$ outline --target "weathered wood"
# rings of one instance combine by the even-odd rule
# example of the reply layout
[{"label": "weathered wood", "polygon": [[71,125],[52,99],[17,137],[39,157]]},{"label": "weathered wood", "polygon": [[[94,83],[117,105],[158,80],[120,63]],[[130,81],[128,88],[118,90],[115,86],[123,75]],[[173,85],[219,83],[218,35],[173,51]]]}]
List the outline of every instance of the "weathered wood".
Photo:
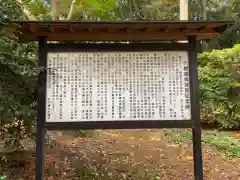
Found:
[{"label": "weathered wood", "polygon": [[228,26],[234,23],[230,21],[141,21],[105,22],[89,22],[67,21],[24,21],[22,22],[16,22],[20,27],[18,26],[16,35],[23,41],[34,41],[38,40],[38,37],[45,36],[51,41],[81,40],[102,41],[110,41],[114,40],[121,41],[149,41],[154,40],[158,41],[173,40],[187,40],[188,35],[196,35],[198,40],[206,40],[215,38],[218,34],[224,31]]},{"label": "weathered wood", "polygon": [[[152,35],[150,36],[146,35],[146,33],[140,33],[142,32],[131,34],[133,33],[121,33],[123,32],[117,33],[112,33],[106,32],[102,33],[98,32],[92,33],[85,32],[79,33],[54,33],[40,32],[36,34],[38,35],[32,34],[26,34],[19,38],[24,41],[33,41],[37,40],[37,37],[42,36],[48,36],[48,40],[51,41],[63,41],[67,40],[78,41],[158,41],[179,40],[187,40],[187,35],[182,34],[174,32],[171,33],[169,32],[149,33]],[[203,39],[207,40],[212,38],[212,37],[217,35],[217,33],[204,33],[200,34],[200,32],[197,37],[198,40]]]}]

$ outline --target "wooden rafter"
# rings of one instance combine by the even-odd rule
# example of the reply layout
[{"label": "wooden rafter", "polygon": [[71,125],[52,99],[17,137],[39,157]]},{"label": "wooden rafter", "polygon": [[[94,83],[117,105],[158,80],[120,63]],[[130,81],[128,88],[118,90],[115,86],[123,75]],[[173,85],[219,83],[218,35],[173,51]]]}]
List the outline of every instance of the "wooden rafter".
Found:
[{"label": "wooden rafter", "polygon": [[113,40],[122,41],[146,41],[151,40],[149,41],[157,40],[155,41],[176,40],[186,40],[189,35],[196,35],[198,40],[207,40],[215,38],[218,34],[224,31],[228,26],[233,24],[233,22],[225,21],[158,21],[150,22],[152,21],[128,22],[130,21],[122,22],[87,22],[65,21],[50,21],[46,22],[38,21],[25,21],[16,23],[20,25],[17,29],[19,38],[24,41],[33,41],[38,40],[38,36],[45,36],[49,39],[47,40],[56,41],[75,40],[79,41],[83,40],[98,41],[115,41]]}]

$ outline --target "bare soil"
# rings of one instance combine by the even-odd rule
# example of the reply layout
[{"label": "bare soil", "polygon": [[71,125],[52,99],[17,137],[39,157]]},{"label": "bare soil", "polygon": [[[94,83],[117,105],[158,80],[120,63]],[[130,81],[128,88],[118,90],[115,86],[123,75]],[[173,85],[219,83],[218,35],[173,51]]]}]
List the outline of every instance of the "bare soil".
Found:
[{"label": "bare soil", "polygon": [[[70,134],[62,134],[58,132],[48,132],[51,140],[48,146],[46,146],[45,163],[45,180],[113,180],[117,179],[137,180],[189,180],[193,179],[193,164],[192,145],[191,141],[178,144],[174,144],[167,139],[163,131],[155,130],[148,131],[146,130],[125,130],[123,131],[98,131],[96,136],[89,138],[85,138],[75,137]],[[211,147],[203,146],[204,172],[204,180],[240,180],[240,158],[228,159],[215,149]],[[34,180],[34,175],[35,159],[33,156],[22,168],[13,168],[11,180],[19,180],[20,175],[23,180]]]}]

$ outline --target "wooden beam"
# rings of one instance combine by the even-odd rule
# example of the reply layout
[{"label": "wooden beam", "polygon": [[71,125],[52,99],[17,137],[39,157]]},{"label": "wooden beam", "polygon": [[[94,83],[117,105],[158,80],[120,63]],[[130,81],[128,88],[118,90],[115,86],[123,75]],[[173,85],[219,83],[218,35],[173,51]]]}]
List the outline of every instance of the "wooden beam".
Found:
[{"label": "wooden beam", "polygon": [[[206,39],[211,39],[215,37],[222,29],[224,30],[230,22],[215,22],[211,23],[207,22],[186,22],[175,22],[177,23],[167,22],[152,23],[148,22],[142,23],[141,22],[137,23],[134,22],[130,23],[96,23],[60,22],[52,21],[54,22],[29,22],[19,23],[20,27],[16,27],[16,31],[20,31],[23,35],[19,34],[18,35],[21,39],[26,38],[25,40],[33,41],[37,40],[36,37],[42,36],[49,37],[53,41],[67,40],[75,40],[76,37],[79,40],[90,40],[94,41],[103,40],[101,41],[108,40],[130,40],[128,41],[135,40],[139,41],[154,40],[166,40],[170,41],[173,40],[178,41],[185,40],[188,35],[197,35],[197,39],[200,40],[201,38]],[[71,39],[67,39],[68,36]]]},{"label": "wooden beam", "polygon": [[48,26],[48,28],[49,32],[53,33],[54,32],[54,28],[52,26]]},{"label": "wooden beam", "polygon": [[[51,34],[44,32],[40,32],[36,34],[26,34],[24,33],[20,38],[27,40],[32,41],[36,40],[38,36],[47,36],[49,41],[62,41],[66,40],[87,41],[85,40],[94,41],[153,41],[180,40],[187,40],[187,36],[189,35],[193,35],[196,33],[183,34],[179,33],[167,32],[161,32],[155,33],[157,32],[147,34],[144,32],[132,33],[120,32],[116,33],[104,32],[106,33],[100,32],[102,33],[98,32],[91,33],[87,32],[71,33],[51,33]],[[206,33],[198,34],[198,39],[211,39],[217,35],[217,33],[213,32],[215,33]]]},{"label": "wooden beam", "polygon": [[67,33],[86,33],[84,32],[93,33],[111,33],[117,35],[116,33],[126,33],[134,35],[136,33],[145,33],[144,36],[149,35],[148,32],[155,33],[172,33],[181,34],[184,36],[189,34],[187,33],[193,33],[191,34],[198,33],[217,33],[215,29],[215,26],[211,27],[192,26],[186,27],[186,26],[171,28],[167,26],[158,28],[150,28],[146,27],[138,28],[120,28],[116,29],[110,28],[77,28],[74,26],[66,27],[62,27],[54,28],[50,26],[51,27],[51,31],[50,32],[49,27],[45,28],[39,28],[32,31],[31,30],[32,34],[44,34],[44,36],[51,36],[52,32],[59,35]]},{"label": "wooden beam", "polygon": [[74,32],[75,28],[75,26],[73,25],[69,25],[69,30],[71,33]]},{"label": "wooden beam", "polygon": [[216,29],[203,27],[202,28],[196,27],[192,27],[190,28],[184,28],[180,29],[180,32],[185,33],[183,34],[194,33],[198,34],[201,33],[218,33],[214,30]]},{"label": "wooden beam", "polygon": [[34,33],[36,30],[36,26],[34,24],[30,24],[28,28],[29,32]]}]

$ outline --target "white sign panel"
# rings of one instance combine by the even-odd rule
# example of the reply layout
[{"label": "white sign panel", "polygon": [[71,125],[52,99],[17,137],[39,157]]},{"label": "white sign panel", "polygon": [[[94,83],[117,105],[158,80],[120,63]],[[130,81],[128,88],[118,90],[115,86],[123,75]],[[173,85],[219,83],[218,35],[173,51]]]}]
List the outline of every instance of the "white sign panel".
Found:
[{"label": "white sign panel", "polygon": [[47,65],[48,71],[47,75],[46,122],[65,122],[88,121],[104,121],[147,120],[183,120],[190,119],[189,73],[188,62],[188,53],[180,51],[178,52],[151,52],[92,52],[48,53]]}]

